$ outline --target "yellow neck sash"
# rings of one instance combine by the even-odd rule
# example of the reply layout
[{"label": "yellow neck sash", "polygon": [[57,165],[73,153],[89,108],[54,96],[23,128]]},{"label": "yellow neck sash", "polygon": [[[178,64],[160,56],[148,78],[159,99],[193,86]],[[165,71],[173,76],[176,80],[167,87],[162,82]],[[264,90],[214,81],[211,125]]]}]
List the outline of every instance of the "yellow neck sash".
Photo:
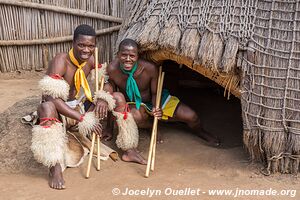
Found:
[{"label": "yellow neck sash", "polygon": [[77,99],[79,94],[81,85],[83,89],[86,96],[88,100],[92,102],[92,97],[88,82],[85,75],[84,71],[82,69],[86,64],[88,62],[84,62],[81,64],[80,65],[78,61],[75,57],[73,51],[73,47],[69,52],[69,56],[72,63],[78,68],[75,73],[74,78],[74,83],[76,90],[76,97]]}]

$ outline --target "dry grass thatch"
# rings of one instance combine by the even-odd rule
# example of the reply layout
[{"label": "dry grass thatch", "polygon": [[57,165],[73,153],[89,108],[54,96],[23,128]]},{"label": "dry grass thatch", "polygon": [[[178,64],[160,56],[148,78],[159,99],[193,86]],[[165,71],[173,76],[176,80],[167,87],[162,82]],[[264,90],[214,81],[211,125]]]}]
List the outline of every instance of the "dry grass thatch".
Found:
[{"label": "dry grass thatch", "polygon": [[140,44],[142,52],[152,59],[157,62],[169,59],[185,65],[211,79],[241,98],[244,126],[244,143],[250,154],[252,159],[265,162],[267,175],[272,172],[291,173],[298,173],[300,169],[299,163],[300,159],[300,69],[300,1],[252,0],[235,0],[231,1],[211,0],[152,0],[147,1],[129,0],[127,4],[130,11],[121,30],[118,42],[126,37],[134,38]]}]

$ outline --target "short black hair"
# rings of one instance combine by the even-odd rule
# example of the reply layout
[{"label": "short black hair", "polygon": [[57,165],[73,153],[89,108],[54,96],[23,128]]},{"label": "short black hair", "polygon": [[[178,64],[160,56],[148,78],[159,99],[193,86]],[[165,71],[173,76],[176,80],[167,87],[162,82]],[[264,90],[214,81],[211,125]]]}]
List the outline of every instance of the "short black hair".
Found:
[{"label": "short black hair", "polygon": [[138,49],[138,45],[137,42],[132,39],[128,38],[126,38],[122,40],[119,45],[119,49],[118,50],[120,51],[122,47],[127,46],[131,46]]},{"label": "short black hair", "polygon": [[90,26],[86,24],[82,24],[78,26],[77,26],[75,30],[74,29],[73,40],[74,41],[79,37],[77,36],[81,35],[96,36],[96,32],[95,32],[94,28],[93,28]]}]

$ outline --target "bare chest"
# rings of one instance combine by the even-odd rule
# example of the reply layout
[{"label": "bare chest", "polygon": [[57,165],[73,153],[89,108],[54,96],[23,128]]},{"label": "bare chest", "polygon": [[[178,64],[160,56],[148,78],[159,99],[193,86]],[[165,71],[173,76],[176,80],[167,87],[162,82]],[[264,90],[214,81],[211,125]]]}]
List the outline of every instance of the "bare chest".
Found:
[{"label": "bare chest", "polygon": [[[135,80],[141,94],[145,92],[148,92],[150,88],[150,79],[147,75],[146,73],[142,73],[136,76],[133,76],[134,80]],[[113,80],[118,88],[122,91],[124,92],[126,91],[126,87],[127,81],[129,76],[125,74],[121,73],[117,73],[119,74],[113,78],[115,79]]]},{"label": "bare chest", "polygon": [[[74,79],[76,72],[78,68],[74,66],[69,66],[68,65],[67,70],[64,76],[64,79],[67,81],[71,88],[74,87]],[[86,77],[89,75],[90,71],[88,66],[84,66],[86,67],[83,67],[83,71]]]}]

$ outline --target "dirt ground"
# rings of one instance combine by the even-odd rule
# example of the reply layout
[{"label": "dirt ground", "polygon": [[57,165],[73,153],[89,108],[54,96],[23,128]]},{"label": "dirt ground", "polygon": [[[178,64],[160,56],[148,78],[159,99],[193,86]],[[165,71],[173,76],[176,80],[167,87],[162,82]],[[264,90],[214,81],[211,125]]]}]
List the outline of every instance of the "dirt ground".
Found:
[{"label": "dirt ground", "polygon": [[[194,89],[188,88],[179,94],[182,99],[197,110],[207,130],[213,132],[222,140],[223,144],[221,148],[213,148],[205,145],[199,138],[192,134],[181,124],[166,124],[160,125],[160,130],[164,135],[165,143],[157,146],[155,171],[151,173],[150,178],[144,178],[145,166],[120,161],[114,162],[110,160],[101,162],[101,171],[97,172],[93,166],[90,179],[84,179],[87,163],[87,158],[81,167],[67,169],[64,173],[67,189],[60,191],[50,189],[47,184],[47,169],[38,164],[24,151],[20,153],[20,147],[28,144],[21,139],[29,135],[29,128],[18,124],[24,131],[16,132],[14,125],[8,121],[0,126],[0,157],[1,161],[0,174],[0,199],[10,200],[39,199],[47,200],[52,199],[105,199],[201,199],[205,200],[230,199],[284,199],[300,199],[300,181],[296,176],[275,174],[267,177],[260,173],[261,165],[249,162],[248,155],[242,145],[242,133],[239,101],[233,98],[227,101],[217,89]],[[22,72],[18,74],[0,74],[0,118],[15,117],[17,121],[20,113],[7,109],[13,105],[23,107],[27,105],[21,103],[28,99],[36,102],[40,92],[37,88],[37,82],[43,73]],[[144,156],[148,156],[149,136],[147,131],[142,130],[140,134],[140,141],[139,148]],[[219,195],[212,195],[213,190],[219,190]],[[10,134],[15,135],[15,139],[8,139]],[[222,190],[226,190],[227,194],[221,195]],[[259,191],[259,195],[254,195],[254,190]],[[238,190],[241,196],[234,197]],[[22,162],[14,159],[23,157]],[[129,189],[129,194],[125,193]]]}]

